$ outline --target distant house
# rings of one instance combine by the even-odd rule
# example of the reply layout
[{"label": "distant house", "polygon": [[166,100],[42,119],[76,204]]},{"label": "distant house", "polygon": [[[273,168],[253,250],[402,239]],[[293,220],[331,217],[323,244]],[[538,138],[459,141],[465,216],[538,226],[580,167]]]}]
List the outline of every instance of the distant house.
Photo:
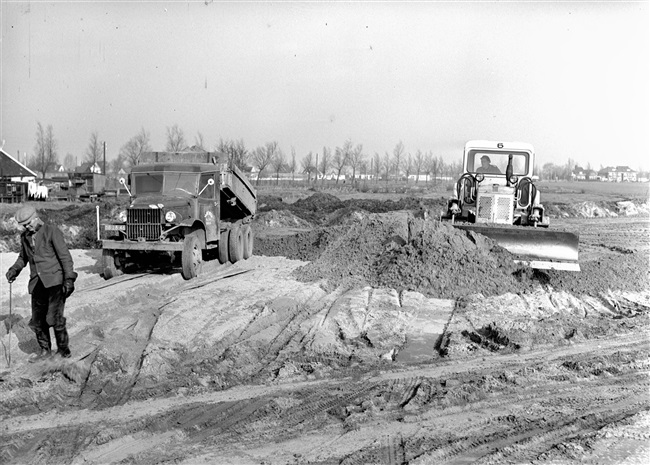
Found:
[{"label": "distant house", "polygon": [[102,174],[102,170],[98,163],[86,162],[75,168],[75,174],[87,174],[89,173],[94,174]]},{"label": "distant house", "polygon": [[588,169],[583,169],[582,167],[576,166],[572,173],[571,172],[572,180],[577,181],[595,181],[600,180],[599,173],[594,170]]},{"label": "distant house", "polygon": [[608,167],[603,169],[598,172],[598,175],[602,181],[617,182],[637,182],[637,172],[629,167],[627,166],[617,166],[615,167]]}]

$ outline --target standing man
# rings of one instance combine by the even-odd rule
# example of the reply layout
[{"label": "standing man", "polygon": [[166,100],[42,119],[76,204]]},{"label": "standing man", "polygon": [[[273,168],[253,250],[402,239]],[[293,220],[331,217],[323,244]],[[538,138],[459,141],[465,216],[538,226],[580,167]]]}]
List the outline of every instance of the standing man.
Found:
[{"label": "standing man", "polygon": [[20,236],[21,248],[18,258],[6,273],[7,282],[12,283],[28,262],[31,270],[28,290],[32,297],[32,315],[29,325],[35,333],[41,352],[30,361],[40,360],[51,356],[51,341],[49,327],[53,327],[57,345],[57,355],[67,359],[72,355],[68,346],[68,334],[66,328],[66,320],[63,314],[66,299],[72,294],[77,274],[73,269],[73,260],[64,240],[63,234],[56,225],[44,224],[33,207],[28,205],[20,208],[15,215],[16,222],[25,229]]}]

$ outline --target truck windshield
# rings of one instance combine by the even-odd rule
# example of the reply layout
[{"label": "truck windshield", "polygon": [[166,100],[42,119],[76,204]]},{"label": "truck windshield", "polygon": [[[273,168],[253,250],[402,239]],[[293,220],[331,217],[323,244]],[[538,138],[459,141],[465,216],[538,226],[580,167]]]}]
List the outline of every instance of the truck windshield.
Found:
[{"label": "truck windshield", "polygon": [[164,179],[165,177],[163,194],[176,195],[196,195],[197,191],[197,185],[198,177],[196,174],[186,173],[165,173]]},{"label": "truck windshield", "polygon": [[162,189],[163,183],[163,178],[162,174],[146,174],[135,176],[134,183],[134,194],[139,195],[150,193],[160,193]]},{"label": "truck windshield", "polygon": [[144,174],[139,174],[135,176],[135,186],[134,195],[153,194],[157,194],[183,196],[192,196],[196,194],[198,175],[191,173],[148,173]]}]

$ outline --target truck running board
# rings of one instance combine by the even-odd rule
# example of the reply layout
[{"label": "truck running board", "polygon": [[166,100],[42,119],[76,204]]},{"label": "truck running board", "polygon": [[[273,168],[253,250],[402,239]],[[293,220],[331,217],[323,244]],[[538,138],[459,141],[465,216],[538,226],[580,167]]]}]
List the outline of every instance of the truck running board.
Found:
[{"label": "truck running board", "polygon": [[580,271],[578,255],[579,238],[577,234],[523,226],[501,227],[483,226],[463,224],[453,224],[456,228],[475,232],[488,237],[507,250],[515,256],[515,261],[537,269],[550,269],[570,271]]}]

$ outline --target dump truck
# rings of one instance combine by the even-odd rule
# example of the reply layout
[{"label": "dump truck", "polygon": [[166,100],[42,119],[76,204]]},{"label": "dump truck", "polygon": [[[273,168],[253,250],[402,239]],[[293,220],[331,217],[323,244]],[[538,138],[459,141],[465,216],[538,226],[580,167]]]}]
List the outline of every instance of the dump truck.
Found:
[{"label": "dump truck", "polygon": [[480,233],[494,240],[501,246],[514,254],[516,260],[538,269],[554,269],[572,271],[580,271],[578,259],[579,236],[574,233],[549,229],[550,221],[541,202],[541,195],[534,182],[533,172],[535,157],[533,146],[529,143],[474,140],[466,143],[463,158],[463,173],[457,181],[453,197],[448,201],[447,210],[441,214],[441,220],[452,222],[455,227]]},{"label": "dump truck", "polygon": [[183,277],[190,280],[200,274],[204,256],[215,254],[221,264],[248,259],[253,254],[254,236],[251,224],[257,209],[257,194],[251,183],[237,166],[229,163],[227,155],[216,152],[149,152],[142,155],[141,163],[133,167],[129,176],[130,182],[123,178],[119,180],[130,196],[130,205],[118,214],[118,220],[103,224],[104,236],[102,240],[102,261],[104,278],[109,279],[122,273],[127,266],[141,261],[150,263],[153,256],[156,264],[181,264]]}]

